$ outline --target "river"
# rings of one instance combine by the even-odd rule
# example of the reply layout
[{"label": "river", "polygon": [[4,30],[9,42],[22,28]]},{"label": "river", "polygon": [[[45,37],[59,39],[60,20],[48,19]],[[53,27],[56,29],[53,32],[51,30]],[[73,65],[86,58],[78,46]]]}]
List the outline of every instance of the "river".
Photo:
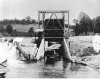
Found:
[{"label": "river", "polygon": [[[100,78],[100,73],[94,69],[88,66],[84,66],[80,64],[72,63],[69,62],[64,60],[60,60],[53,63],[48,64],[43,61],[45,60],[40,60],[36,62],[21,63],[23,62],[17,62],[15,66],[11,66],[3,67],[0,66],[0,73],[2,73],[1,70],[5,70],[2,72],[5,72],[5,76],[0,76],[0,77],[7,78]],[[25,42],[30,42],[31,40],[29,41],[29,37],[28,39],[25,39]]]},{"label": "river", "polygon": [[100,73],[95,70],[94,69],[89,67],[90,66],[84,66],[80,64],[71,63],[66,61],[61,60],[51,64],[47,64],[43,62],[45,61],[41,60],[40,61],[27,63],[17,63],[21,65],[20,66],[18,65],[17,67],[17,65],[14,67],[6,67],[6,72],[5,76],[2,77],[9,78],[100,78]]}]

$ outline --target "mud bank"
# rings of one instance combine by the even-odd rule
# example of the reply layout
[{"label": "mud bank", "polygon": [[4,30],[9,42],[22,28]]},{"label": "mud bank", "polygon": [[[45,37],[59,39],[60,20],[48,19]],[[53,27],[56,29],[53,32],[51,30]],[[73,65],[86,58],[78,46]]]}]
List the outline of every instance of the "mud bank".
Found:
[{"label": "mud bank", "polygon": [[76,62],[81,62],[85,63],[92,68],[98,71],[99,73],[100,71],[100,50],[98,53],[96,52],[95,51],[93,48],[92,44],[94,36],[79,36],[75,37],[70,37],[68,41],[69,47],[69,49],[71,53],[73,60],[78,61]]}]

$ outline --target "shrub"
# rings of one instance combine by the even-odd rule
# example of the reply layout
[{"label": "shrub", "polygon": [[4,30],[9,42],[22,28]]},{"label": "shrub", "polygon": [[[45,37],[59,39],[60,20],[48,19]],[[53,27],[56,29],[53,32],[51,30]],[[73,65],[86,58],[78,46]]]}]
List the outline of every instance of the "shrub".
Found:
[{"label": "shrub", "polygon": [[88,56],[100,54],[100,50],[98,53],[92,48],[94,47],[88,47],[83,50],[81,56],[80,54],[81,57],[86,56]]},{"label": "shrub", "polygon": [[13,32],[13,27],[10,25],[9,24],[6,28],[6,32],[10,34]]}]

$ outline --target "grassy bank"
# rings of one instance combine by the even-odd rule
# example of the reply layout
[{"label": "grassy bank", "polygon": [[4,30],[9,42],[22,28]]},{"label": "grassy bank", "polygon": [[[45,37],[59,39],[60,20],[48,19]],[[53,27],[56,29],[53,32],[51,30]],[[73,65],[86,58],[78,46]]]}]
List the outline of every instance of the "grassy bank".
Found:
[{"label": "grassy bank", "polygon": [[93,49],[92,43],[94,36],[78,36],[76,37],[70,37],[68,41],[69,47],[69,49],[71,53],[72,57],[75,61],[80,61],[85,63],[89,66],[93,68],[99,72],[100,72],[100,50],[98,53],[94,51],[96,50]]},{"label": "grassy bank", "polygon": [[[13,24],[10,26],[12,26],[14,30],[16,30],[20,32],[28,32],[28,31],[30,27],[34,27],[34,29],[38,29],[38,27],[39,29],[38,24],[30,24],[26,25],[18,24]],[[7,27],[5,26],[4,26],[5,28]],[[42,28],[41,26],[40,28]]]}]

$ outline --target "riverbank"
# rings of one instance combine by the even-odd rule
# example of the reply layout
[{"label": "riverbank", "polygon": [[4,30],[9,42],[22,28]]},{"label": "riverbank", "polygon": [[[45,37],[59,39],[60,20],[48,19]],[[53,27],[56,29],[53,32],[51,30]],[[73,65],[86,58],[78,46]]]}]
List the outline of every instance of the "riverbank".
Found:
[{"label": "riverbank", "polygon": [[94,52],[96,51],[93,49],[92,43],[94,36],[78,36],[76,37],[70,37],[68,41],[69,47],[69,49],[71,53],[72,57],[74,61],[86,63],[87,65],[93,68],[99,72],[100,72],[100,52],[96,53],[98,52]]},{"label": "riverbank", "polygon": [[[79,37],[80,38],[76,37],[72,37],[74,38],[69,39],[68,44],[70,40],[71,42],[69,48],[73,59],[76,61],[80,61],[85,63],[89,66],[84,66],[80,64],[72,63],[69,62],[69,63],[66,61],[61,61],[63,60],[53,63],[55,64],[47,64],[43,62],[45,61],[40,60],[36,62],[26,63],[17,62],[15,66],[14,67],[10,67],[8,66],[4,68],[5,67],[1,67],[1,72],[6,72],[6,73],[5,77],[8,78],[100,78],[100,73],[99,75],[100,68],[99,70],[100,66],[100,55],[98,54],[99,55],[94,55],[95,53],[93,50],[91,55],[91,53],[92,52],[88,50],[91,50],[92,45],[92,41],[90,37],[86,37],[88,39],[85,39],[85,37],[81,38]],[[24,39],[21,43],[21,44],[25,49],[25,51],[26,49],[29,53],[31,49],[32,50],[34,44],[30,42],[34,38],[24,38]],[[87,51],[87,53],[90,53],[90,54],[87,55],[89,56],[81,56]],[[90,47],[89,49],[85,51],[84,52],[82,51],[86,49],[86,48]],[[10,38],[9,38],[7,39],[12,39]],[[83,48],[81,47],[84,46]],[[12,64],[14,64],[13,62]],[[81,51],[78,51],[79,50]]]}]

